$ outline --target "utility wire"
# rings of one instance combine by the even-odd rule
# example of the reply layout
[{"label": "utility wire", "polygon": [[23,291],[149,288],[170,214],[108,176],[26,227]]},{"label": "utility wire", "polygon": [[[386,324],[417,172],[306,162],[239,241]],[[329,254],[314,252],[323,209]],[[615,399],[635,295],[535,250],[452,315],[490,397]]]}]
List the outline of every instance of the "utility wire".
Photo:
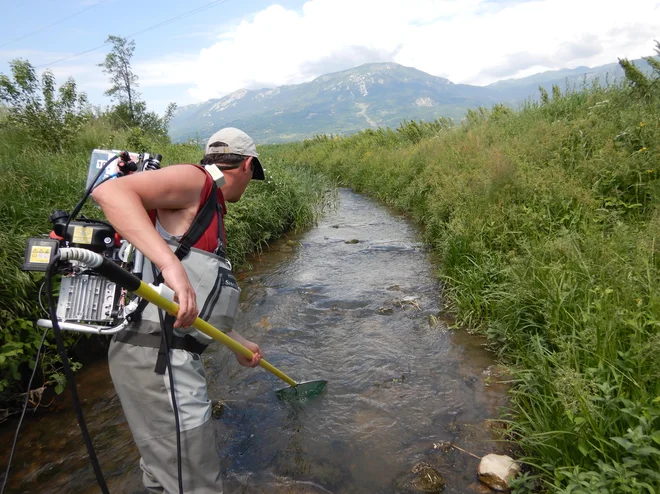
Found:
[{"label": "utility wire", "polygon": [[50,28],[51,27],[66,21],[83,13],[99,5],[108,1],[109,0],[103,0],[99,2],[75,13],[67,17],[54,22],[48,25],[26,34],[18,38],[9,41],[2,44],[0,44],[0,49],[10,44],[20,41],[29,37],[35,34]]},{"label": "utility wire", "polygon": [[[181,19],[209,9],[228,1],[229,0],[216,0],[210,3],[161,22],[136,32],[126,35],[127,40],[155,29],[177,21]],[[49,63],[36,67],[36,69],[44,68],[91,52],[99,49],[109,43],[104,41],[104,43],[95,47],[73,55],[65,57]]]},{"label": "utility wire", "polygon": [[206,5],[190,11],[173,18],[169,19],[158,24],[154,25],[132,34],[128,35],[129,38],[139,35],[152,30],[158,27],[164,26],[182,18],[187,17],[194,14],[211,8],[226,2],[229,0],[216,0]]}]

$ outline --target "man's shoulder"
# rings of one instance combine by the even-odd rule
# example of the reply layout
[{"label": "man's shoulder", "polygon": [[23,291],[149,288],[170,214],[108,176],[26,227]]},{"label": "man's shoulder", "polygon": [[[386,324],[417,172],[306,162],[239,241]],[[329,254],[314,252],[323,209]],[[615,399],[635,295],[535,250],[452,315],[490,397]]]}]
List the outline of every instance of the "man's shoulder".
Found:
[{"label": "man's shoulder", "polygon": [[189,163],[174,163],[165,167],[165,168],[169,168],[185,170],[196,169],[203,171],[205,171],[204,170],[203,166],[199,164]]},{"label": "man's shoulder", "polygon": [[167,174],[170,179],[173,177],[181,177],[182,180],[185,177],[190,177],[201,184],[205,183],[208,174],[201,165],[189,163],[177,163],[166,166],[161,170],[167,170]]}]

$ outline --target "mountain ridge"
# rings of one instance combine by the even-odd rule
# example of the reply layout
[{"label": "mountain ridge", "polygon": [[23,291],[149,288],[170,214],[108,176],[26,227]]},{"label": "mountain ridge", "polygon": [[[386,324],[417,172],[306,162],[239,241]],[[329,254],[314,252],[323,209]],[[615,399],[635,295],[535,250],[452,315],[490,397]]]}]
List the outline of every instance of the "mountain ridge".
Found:
[{"label": "mountain ridge", "polygon": [[[184,141],[192,138],[205,139],[220,127],[231,126],[242,128],[260,143],[272,143],[303,139],[319,134],[345,134],[379,126],[396,127],[404,120],[433,120],[440,117],[461,119],[468,109],[501,103],[514,105],[537,94],[539,85],[549,88],[553,85],[579,81],[580,77],[591,80],[611,71],[620,77],[624,73],[616,63],[590,68],[564,69],[544,72],[523,78],[498,81],[486,86],[476,86],[454,83],[448,79],[428,74],[418,69],[391,62],[377,62],[364,64],[348,69],[321,75],[310,81],[299,84],[256,89],[239,89],[223,97],[179,108],[170,122],[170,135],[174,141]],[[637,66],[644,65],[643,70],[651,70],[644,60],[634,60]]]}]

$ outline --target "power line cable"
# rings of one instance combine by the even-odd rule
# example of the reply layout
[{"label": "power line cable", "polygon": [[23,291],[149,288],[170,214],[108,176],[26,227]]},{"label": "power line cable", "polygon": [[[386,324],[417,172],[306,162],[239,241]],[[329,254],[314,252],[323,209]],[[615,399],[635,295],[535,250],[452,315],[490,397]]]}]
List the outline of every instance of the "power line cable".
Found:
[{"label": "power line cable", "polygon": [[171,23],[182,18],[187,17],[194,14],[211,8],[226,2],[229,0],[216,0],[206,5],[198,8],[188,12],[176,17],[172,18],[129,35],[126,37],[134,37],[154,29]]},{"label": "power line cable", "polygon": [[[136,32],[127,35],[126,38],[130,39],[157,28],[177,21],[181,19],[209,9],[228,1],[229,0],[216,0],[210,3],[161,22]],[[65,57],[49,63],[36,67],[36,69],[44,68],[91,52],[101,48],[109,43],[104,41],[104,43],[95,47],[73,55]]]},{"label": "power line cable", "polygon": [[9,41],[2,44],[0,44],[0,49],[10,44],[20,41],[29,37],[35,34],[43,31],[49,28],[73,18],[91,9],[108,1],[109,0],[103,0],[99,2],[75,13],[67,17],[54,22],[48,25],[26,34],[18,38]]}]

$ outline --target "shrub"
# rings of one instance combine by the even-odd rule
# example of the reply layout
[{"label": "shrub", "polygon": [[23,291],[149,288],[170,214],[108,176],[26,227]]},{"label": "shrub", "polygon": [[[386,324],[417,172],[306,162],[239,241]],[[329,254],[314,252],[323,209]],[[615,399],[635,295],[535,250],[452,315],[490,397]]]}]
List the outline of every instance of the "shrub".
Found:
[{"label": "shrub", "polygon": [[57,149],[61,150],[76,134],[90,115],[86,95],[77,91],[75,82],[71,77],[56,90],[55,78],[51,72],[47,70],[42,75],[41,80],[37,77],[34,67],[27,61],[18,59],[10,62],[13,79],[0,74],[0,101],[6,105],[7,116],[3,122],[4,126],[20,129],[33,141],[39,143],[44,148],[53,150]]}]

